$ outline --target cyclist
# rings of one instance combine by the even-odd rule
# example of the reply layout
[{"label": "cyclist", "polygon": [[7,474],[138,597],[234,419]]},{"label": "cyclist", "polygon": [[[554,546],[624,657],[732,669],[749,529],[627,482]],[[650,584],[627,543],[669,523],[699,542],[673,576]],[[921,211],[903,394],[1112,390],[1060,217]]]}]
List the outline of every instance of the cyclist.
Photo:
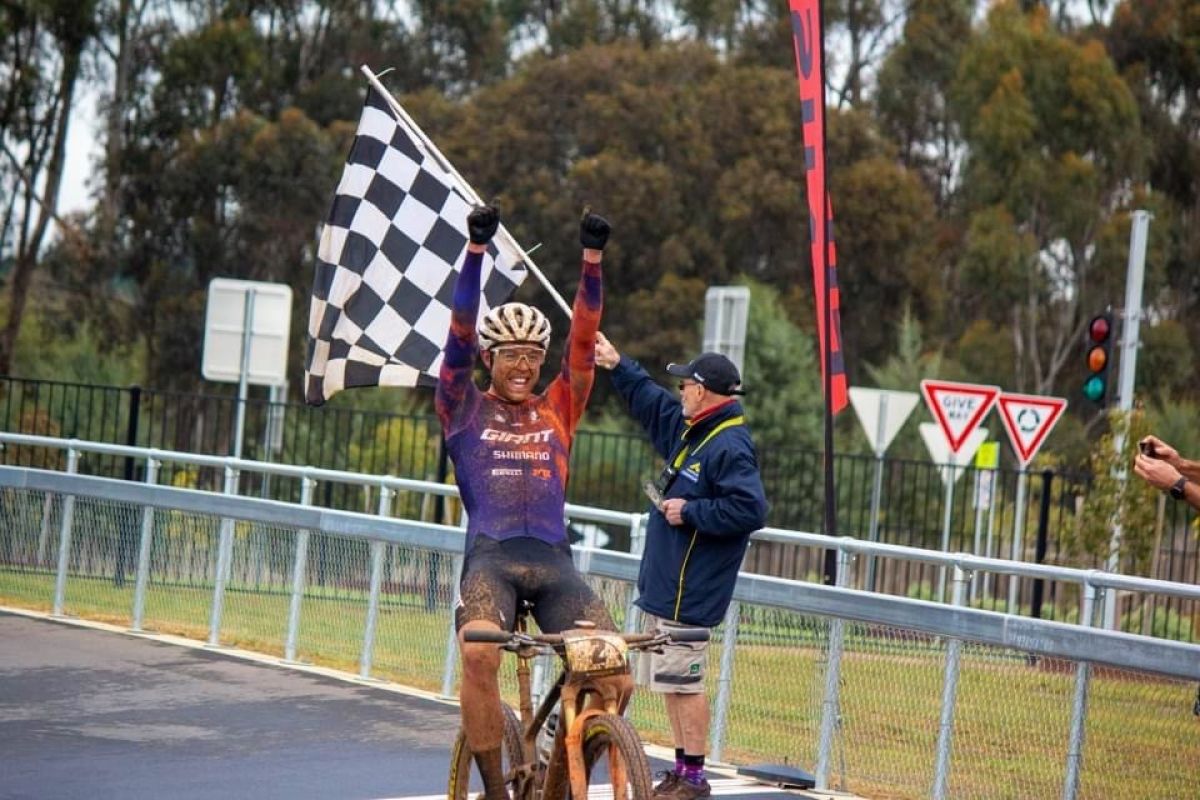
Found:
[{"label": "cyclist", "polygon": [[[487,800],[507,798],[501,751],[504,720],[500,701],[498,673],[502,653],[495,645],[464,643],[463,632],[474,629],[513,629],[518,601],[532,601],[534,618],[542,632],[554,633],[573,627],[576,620],[590,620],[600,629],[615,630],[610,614],[573,565],[565,523],[564,506],[571,442],[593,386],[595,341],[602,309],[602,252],[611,229],[606,219],[587,212],[581,221],[582,273],[574,304],[569,339],[560,370],[543,393],[534,394],[550,337],[550,324],[541,311],[521,303],[507,303],[489,311],[477,325],[483,255],[500,222],[495,206],[480,206],[468,215],[470,245],[454,290],[451,324],[436,392],[436,408],[469,522],[456,618],[462,662],[461,716],[464,732],[483,781]],[[477,351],[490,375],[490,386],[486,392],[477,389],[471,377]],[[633,688],[630,677],[613,676],[626,700]]]}]

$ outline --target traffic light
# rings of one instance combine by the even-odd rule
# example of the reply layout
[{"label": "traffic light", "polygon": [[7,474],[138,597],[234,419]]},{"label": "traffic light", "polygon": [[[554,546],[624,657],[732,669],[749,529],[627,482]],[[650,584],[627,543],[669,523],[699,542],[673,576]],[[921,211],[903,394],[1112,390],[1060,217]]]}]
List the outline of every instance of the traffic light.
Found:
[{"label": "traffic light", "polygon": [[1087,335],[1085,349],[1085,356],[1088,376],[1084,382],[1082,390],[1085,397],[1103,408],[1108,392],[1108,373],[1113,335],[1113,315],[1109,310],[1092,318],[1087,327]]}]

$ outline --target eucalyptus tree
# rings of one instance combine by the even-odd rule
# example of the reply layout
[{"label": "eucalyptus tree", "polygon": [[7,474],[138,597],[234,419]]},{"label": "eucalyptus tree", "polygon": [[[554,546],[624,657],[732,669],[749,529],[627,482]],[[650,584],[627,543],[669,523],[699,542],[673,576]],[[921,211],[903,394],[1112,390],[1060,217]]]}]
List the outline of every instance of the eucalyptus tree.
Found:
[{"label": "eucalyptus tree", "polygon": [[[1120,223],[1140,182],[1143,147],[1136,102],[1098,39],[1069,39],[1053,29],[1043,8],[1024,13],[1012,2],[995,5],[962,54],[951,94],[951,107],[968,149],[958,198],[972,236],[967,250],[989,250],[988,244],[1004,242],[1003,229],[1012,228],[1008,238],[1019,258],[1005,264],[1005,252],[979,252],[965,262],[954,290],[976,283],[974,302],[960,304],[959,320],[986,319],[1011,332],[1015,345],[1017,389],[1052,394],[1069,359],[1077,358],[1084,325],[1096,307],[1108,299],[1095,290],[1105,268],[1111,274],[1113,262],[1098,263],[1098,236],[1108,225]],[[1004,286],[978,285],[971,263],[986,263],[1009,271],[1013,280]]]},{"label": "eucalyptus tree", "polygon": [[4,197],[0,213],[0,259],[12,262],[5,281],[7,292],[7,318],[0,332],[0,375],[10,371],[16,341],[24,318],[32,279],[39,265],[52,221],[57,218],[58,198],[66,156],[66,142],[74,99],[81,77],[84,53],[96,30],[95,2],[74,0],[31,0],[0,5],[0,100],[0,183]]}]

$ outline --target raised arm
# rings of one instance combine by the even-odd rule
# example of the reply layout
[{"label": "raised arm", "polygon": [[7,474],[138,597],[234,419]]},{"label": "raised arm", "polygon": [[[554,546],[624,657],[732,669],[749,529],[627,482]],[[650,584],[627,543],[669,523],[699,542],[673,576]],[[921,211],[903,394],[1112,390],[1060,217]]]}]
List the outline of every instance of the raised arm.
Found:
[{"label": "raised arm", "polygon": [[494,206],[482,206],[472,210],[468,217],[470,240],[463,266],[456,280],[452,301],[451,323],[443,355],[435,397],[435,408],[447,437],[453,435],[470,416],[478,400],[478,393],[472,382],[472,373],[478,348],[477,344],[476,325],[480,301],[481,268],[487,245],[499,226],[499,212]]},{"label": "raised arm", "polygon": [[571,325],[559,375],[548,389],[552,401],[561,408],[567,409],[565,416],[573,433],[583,414],[594,382],[595,348],[603,304],[602,273],[602,253],[611,229],[606,219],[590,212],[584,215],[580,227],[580,240],[583,247],[583,257],[580,280],[573,304]]},{"label": "raised arm", "polygon": [[623,357],[602,333],[597,333],[596,360],[597,365],[612,372],[612,383],[624,400],[631,414],[643,427],[659,455],[665,458],[669,456],[677,444],[683,428],[682,408],[678,397],[652,380],[643,368],[631,358]]}]

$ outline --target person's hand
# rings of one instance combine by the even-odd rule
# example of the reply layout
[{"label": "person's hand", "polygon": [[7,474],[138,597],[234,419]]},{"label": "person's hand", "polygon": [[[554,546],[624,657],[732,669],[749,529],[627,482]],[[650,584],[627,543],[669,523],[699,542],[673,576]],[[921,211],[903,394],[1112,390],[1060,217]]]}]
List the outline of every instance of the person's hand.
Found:
[{"label": "person's hand", "polygon": [[1134,471],[1136,475],[1144,480],[1152,486],[1160,490],[1167,490],[1177,482],[1181,476],[1180,472],[1166,460],[1158,457],[1153,457],[1139,452],[1134,461]]},{"label": "person's hand", "polygon": [[603,250],[607,242],[611,229],[609,222],[603,217],[593,213],[589,210],[585,210],[580,225],[580,239],[582,246],[586,249]]},{"label": "person's hand", "polygon": [[678,526],[683,524],[682,512],[687,500],[680,498],[672,498],[663,501],[661,510],[669,524],[673,526]]},{"label": "person's hand", "polygon": [[1139,441],[1139,446],[1144,454],[1154,459],[1158,459],[1166,462],[1174,466],[1178,466],[1179,454],[1174,448],[1152,435],[1148,435]]},{"label": "person's hand", "polygon": [[595,346],[595,364],[607,370],[613,370],[618,364],[620,360],[620,354],[606,337],[598,331]]},{"label": "person's hand", "polygon": [[468,215],[467,220],[469,235],[471,243],[480,245],[488,243],[497,231],[500,219],[498,207],[494,204],[475,206]]}]

